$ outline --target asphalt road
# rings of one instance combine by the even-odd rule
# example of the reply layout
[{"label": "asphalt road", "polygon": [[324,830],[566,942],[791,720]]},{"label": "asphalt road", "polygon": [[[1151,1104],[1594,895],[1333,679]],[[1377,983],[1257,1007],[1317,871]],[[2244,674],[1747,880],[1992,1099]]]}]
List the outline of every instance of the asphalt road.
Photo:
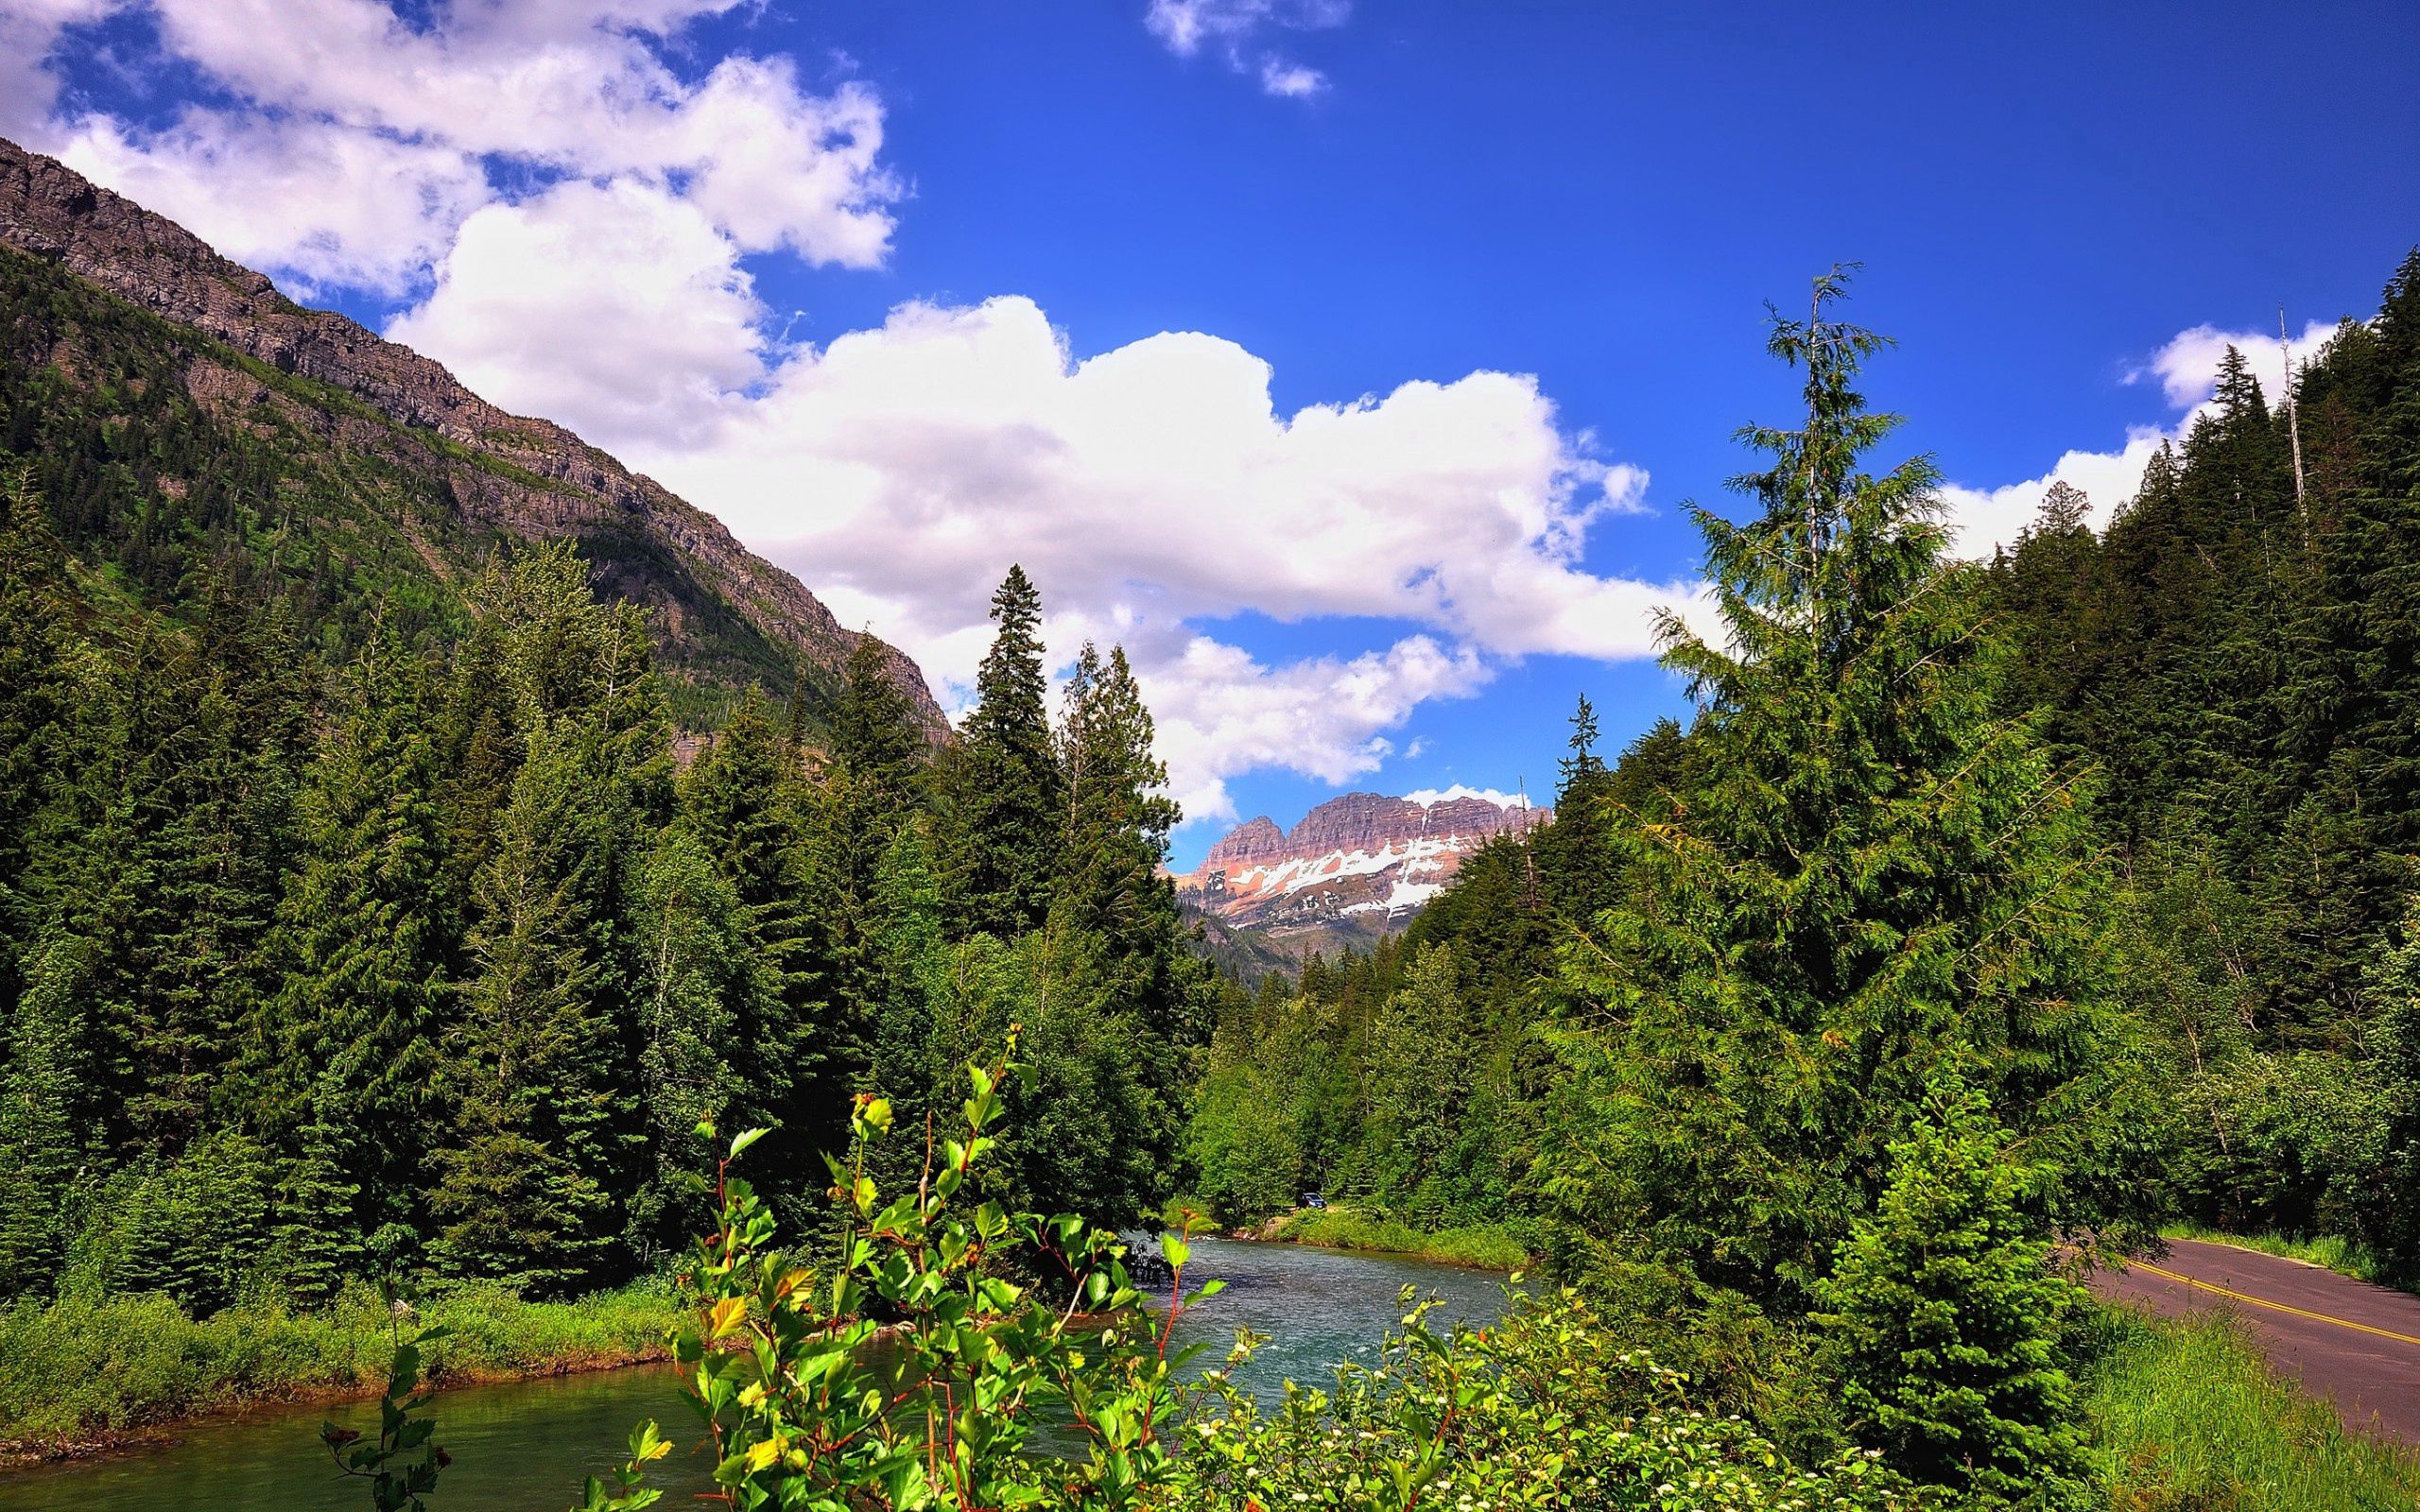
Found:
[{"label": "asphalt road", "polygon": [[2281,1375],[2300,1378],[2308,1393],[2332,1400],[2348,1425],[2420,1445],[2420,1297],[2362,1282],[2313,1265],[2216,1244],[2175,1240],[2169,1257],[2155,1263],[2135,1262],[2125,1274],[2100,1272],[2091,1282],[2096,1294],[2171,1317],[2215,1309],[2230,1312],[2259,1340]]}]

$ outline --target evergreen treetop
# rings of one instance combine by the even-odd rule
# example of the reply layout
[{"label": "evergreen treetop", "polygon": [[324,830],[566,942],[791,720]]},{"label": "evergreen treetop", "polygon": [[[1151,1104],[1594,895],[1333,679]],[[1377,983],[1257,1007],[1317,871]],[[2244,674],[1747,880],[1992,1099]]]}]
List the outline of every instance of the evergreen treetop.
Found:
[{"label": "evergreen treetop", "polygon": [[1571,1165],[1554,1177],[1582,1229],[1629,1227],[1655,1252],[1684,1259],[1702,1280],[1800,1307],[1849,1221],[1871,1207],[1885,1152],[1940,1068],[1963,1065],[1992,1095],[2085,1163],[2102,1006],[2092,950],[2106,895],[2079,816],[2077,777],[2051,767],[2027,721],[1993,708],[2002,653],[1981,622],[1967,571],[1948,565],[1933,466],[1920,457],[1876,477],[1859,461],[1898,421],[1865,410],[1855,374],[1882,339],[1826,315],[1845,290],[1838,273],[1819,280],[1807,320],[1775,319],[1770,351],[1804,372],[1805,425],[1741,431],[1772,463],[1737,482],[1759,507],[1745,524],[1697,509],[1727,644],[1708,644],[1668,616],[1666,664],[1686,675],[1703,709],[1688,740],[1692,789],[1683,809],[1615,833],[1629,891],[1598,923],[1599,943],[1567,952],[1567,977],[1601,1029],[1569,1043],[1580,1063],[1578,1124],[1603,1131],[1614,1159]]}]

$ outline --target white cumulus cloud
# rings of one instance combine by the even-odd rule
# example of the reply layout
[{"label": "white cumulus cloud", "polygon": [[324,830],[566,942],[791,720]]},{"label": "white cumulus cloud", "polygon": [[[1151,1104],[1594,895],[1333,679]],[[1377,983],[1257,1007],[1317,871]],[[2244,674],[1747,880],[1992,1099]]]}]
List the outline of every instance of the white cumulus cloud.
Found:
[{"label": "white cumulus cloud", "polygon": [[1426,807],[1432,807],[1439,803],[1469,799],[1482,799],[1497,807],[1506,809],[1529,806],[1526,799],[1521,793],[1508,793],[1493,788],[1473,788],[1458,782],[1442,789],[1419,789],[1403,795],[1407,799]]},{"label": "white cumulus cloud", "polygon": [[670,442],[694,434],[732,402],[731,395],[762,377],[760,320],[765,313],[725,239],[700,206],[648,184],[625,181],[603,186],[574,180],[523,203],[488,205],[469,217],[441,263],[431,297],[389,323],[389,336],[442,358],[469,387],[519,411],[570,419],[591,438]]},{"label": "white cumulus cloud", "polygon": [[7,0],[0,4],[0,135],[23,142],[34,139],[55,104],[60,80],[46,63],[66,28],[103,19],[117,0]]},{"label": "white cumulus cloud", "polygon": [[2228,331],[2207,323],[2181,332],[2127,372],[2127,383],[2156,381],[2169,406],[2179,413],[2167,426],[2129,426],[2123,444],[2111,451],[2070,450],[2039,477],[1990,489],[1952,486],[1945,489],[1961,555],[1981,558],[2009,544],[2032,522],[2051,483],[2063,481],[2083,491],[2091,501],[2090,522],[2100,527],[2139,490],[2143,470],[2164,442],[2179,440],[2212,400],[2224,353],[2231,348],[2239,351],[2273,407],[2283,396],[2289,360],[2297,371],[2319,352],[2335,332],[2335,324],[2313,321],[2282,348],[2276,332]]},{"label": "white cumulus cloud", "polygon": [[[1426,701],[1475,694],[1504,662],[1542,652],[1620,660],[1652,653],[1654,609],[1691,607],[1698,586],[1599,576],[1581,559],[1591,529],[1638,506],[1646,475],[1604,459],[1564,426],[1532,378],[1488,370],[1284,413],[1273,404],[1269,364],[1234,343],[1197,333],[1166,333],[1084,357],[1028,299],[899,306],[881,326],[769,354],[744,319],[700,323],[700,352],[582,371],[541,342],[453,351],[441,316],[475,266],[516,266],[523,257],[457,257],[430,304],[397,327],[482,380],[501,404],[549,410],[724,518],[744,540],[801,574],[848,624],[871,624],[909,650],[945,691],[963,692],[989,639],[987,595],[1012,558],[1045,588],[1051,650],[1064,658],[1084,639],[1126,644],[1156,710],[1177,788],[1199,817],[1225,814],[1224,780],[1272,765],[1338,782],[1371,771],[1394,749],[1388,738]],[[1248,653],[1217,622],[1242,613],[1289,622],[1374,621],[1386,649],[1275,662]],[[681,423],[665,425],[643,375],[675,364],[755,381],[708,383],[671,403]],[[715,284],[711,265],[638,261],[702,307],[745,296],[744,285]],[[465,335],[497,326],[495,306],[463,298]]]},{"label": "white cumulus cloud", "polygon": [[[640,184],[686,201],[742,253],[785,249],[809,261],[862,268],[884,260],[902,187],[882,162],[883,108],[872,90],[851,81],[820,93],[804,83],[788,59],[731,55],[696,78],[674,69],[675,40],[693,20],[733,9],[741,0],[460,0],[426,12],[375,0],[0,0],[0,81],[13,97],[0,110],[24,141],[174,215],[226,251],[306,281],[399,294],[417,287],[472,215],[575,179]],[[150,19],[164,60],[206,77],[230,102],[190,105],[166,127],[147,128],[62,102],[43,63],[70,26],[119,11]]]}]

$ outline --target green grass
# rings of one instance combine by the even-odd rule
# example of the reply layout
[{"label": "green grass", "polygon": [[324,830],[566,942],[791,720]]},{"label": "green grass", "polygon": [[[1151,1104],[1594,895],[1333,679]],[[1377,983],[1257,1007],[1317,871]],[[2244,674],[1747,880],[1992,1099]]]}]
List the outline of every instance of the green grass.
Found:
[{"label": "green grass", "polygon": [[2173,1224],[2162,1227],[2163,1238],[2200,1241],[2226,1245],[2314,1264],[2351,1278],[2384,1285],[2396,1284],[2386,1279],[2386,1269],[2375,1253],[2353,1242],[2330,1234],[2302,1240],[2273,1234],[2234,1234],[2190,1225]]},{"label": "green grass", "polygon": [[[174,1420],[267,1400],[298,1400],[373,1392],[383,1383],[392,1350],[384,1303],[363,1289],[319,1312],[245,1304],[197,1321],[162,1296],[17,1303],[0,1312],[0,1459],[45,1458],[122,1438]],[[427,1347],[429,1380],[439,1385],[550,1374],[657,1357],[677,1305],[663,1288],[632,1287],[570,1302],[532,1304],[493,1288],[464,1287],[427,1303],[422,1323],[445,1325],[452,1334]]]},{"label": "green grass", "polygon": [[2420,1503],[2420,1454],[2346,1433],[2331,1406],[2307,1398],[2270,1373],[2259,1352],[2223,1317],[2168,1324],[2113,1312],[2105,1320],[2114,1336],[2088,1376],[2089,1409],[2105,1460],[2109,1505],[2118,1512],[2405,1512]]},{"label": "green grass", "polygon": [[1526,1265],[1530,1258],[1527,1247],[1504,1226],[1483,1225],[1429,1230],[1340,1206],[1319,1211],[1302,1210],[1284,1220],[1272,1236],[1279,1241],[1340,1248],[1404,1254],[1443,1263],[1512,1271]]}]

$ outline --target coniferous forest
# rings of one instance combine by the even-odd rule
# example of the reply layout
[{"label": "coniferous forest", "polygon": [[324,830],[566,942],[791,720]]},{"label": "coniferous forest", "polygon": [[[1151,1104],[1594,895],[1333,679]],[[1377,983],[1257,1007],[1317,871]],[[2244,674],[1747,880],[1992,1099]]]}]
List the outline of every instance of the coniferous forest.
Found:
[{"label": "coniferous forest", "polygon": [[[1698,509],[1720,634],[1661,627],[1692,711],[1609,754],[1586,701],[1574,716],[1551,824],[1481,850],[1400,939],[1249,986],[1201,962],[1163,870],[1176,813],[1126,655],[1086,646],[1054,697],[1036,584],[1008,567],[970,713],[937,742],[869,638],[835,687],[704,682],[663,668],[661,631],[571,543],[493,545],[467,576],[426,576],[383,546],[292,439],[211,425],[149,382],[67,386],[19,351],[0,392],[0,1269],[13,1357],[71,1312],[140,1297],[185,1320],[324,1310],[378,1278],[538,1304],[649,1283],[698,1318],[678,1340],[735,1503],[1198,1505],[1262,1508],[1261,1494],[1409,1510],[1436,1485],[1477,1505],[1544,1486],[1542,1505],[2090,1506],[2148,1477],[2105,1401],[2146,1346],[2076,1280],[2185,1226],[2339,1248],[2388,1281],[2420,1273],[2420,252],[2277,397],[2231,356],[2214,404],[2120,502],[2053,488],[2034,526],[1988,562],[1956,558],[1932,462],[1890,455],[1893,426],[1858,389],[1889,343],[1842,318],[1838,274],[1770,335],[1805,413],[1742,433],[1754,457],[1735,510]],[[1312,1192],[1369,1221],[1521,1259],[1553,1294],[1493,1334],[1407,1332],[1401,1368],[1264,1417],[1219,1378],[1188,1399],[1113,1235],[1189,1205],[1227,1230],[1290,1213]],[[856,1350],[897,1325],[919,1381],[966,1389],[919,1438]],[[1090,1438],[1080,1473],[1023,1447],[1043,1418]],[[1189,1458],[1161,1430],[1198,1406]]]},{"label": "coniferous forest", "polygon": [[[1807,507],[1802,438],[1755,431],[1777,465],[1742,482],[1764,514],[1745,526],[1702,515],[1730,644],[1712,646],[1668,626],[1668,662],[1695,691],[1692,723],[1661,722],[1609,760],[1585,699],[1575,716],[1550,828],[1484,850],[1394,947],[1307,968],[1223,1005],[1193,1139],[1209,1196],[1245,1218],[1288,1206],[1305,1187],[1355,1193],[1428,1224],[1522,1219],[1577,1262],[1652,1212],[1656,1246],[1720,1261],[1726,1286],[1789,1271],[1824,1252],[1811,1214],[1866,1204],[1885,1150],[1943,1067],[2041,1130],[2020,1142],[2064,1175],[2063,1228],[2185,1221],[2235,1231],[2353,1240],[2385,1274],[2420,1277],[2420,1091],[2414,1078],[2415,863],[2420,851],[2420,255],[2395,269],[2375,318],[2347,319],[2284,396],[2264,395],[2238,352],[2227,356],[2215,403],[2095,530],[2078,490],[2054,483],[2033,525],[1988,562],[1950,564],[1923,507],[1925,465],[1841,486],[1875,494],[1887,550]],[[1586,1188],[1556,1150],[1575,1108],[1624,1109],[1642,1143]],[[1817,1130],[1818,1158],[1780,1189],[1708,1161],[1772,1159]],[[1878,416],[1842,415],[1842,458],[1880,438]],[[1255,1144],[1286,1152],[1279,1169],[1224,1154]],[[1746,1211],[1692,1212],[1713,1194]]]},{"label": "coniferous forest", "polygon": [[1035,588],[1012,568],[993,603],[999,632],[965,733],[936,751],[869,638],[824,708],[742,693],[708,736],[682,734],[643,615],[595,596],[589,566],[570,545],[500,550],[458,601],[409,613],[279,591],[288,522],[263,517],[237,477],[216,500],[152,491],[194,466],[139,429],[95,427],[72,449],[56,435],[84,418],[29,387],[9,395],[17,441],[0,547],[7,757],[0,891],[9,1045],[0,1119],[0,1284],[15,1297],[158,1292],[202,1314],[249,1297],[313,1303],[385,1269],[500,1283],[535,1297],[579,1294],[658,1269],[709,1216],[700,1117],[738,1118],[784,1129],[768,1192],[793,1222],[817,1210],[852,1095],[876,1084],[917,1111],[966,1057],[1014,1029],[1034,1075],[1000,1196],[1128,1224],[1164,1196],[1207,974],[1185,952],[1160,865],[1170,823],[1145,711],[1122,653],[1084,654],[1056,713],[1046,707]]}]

